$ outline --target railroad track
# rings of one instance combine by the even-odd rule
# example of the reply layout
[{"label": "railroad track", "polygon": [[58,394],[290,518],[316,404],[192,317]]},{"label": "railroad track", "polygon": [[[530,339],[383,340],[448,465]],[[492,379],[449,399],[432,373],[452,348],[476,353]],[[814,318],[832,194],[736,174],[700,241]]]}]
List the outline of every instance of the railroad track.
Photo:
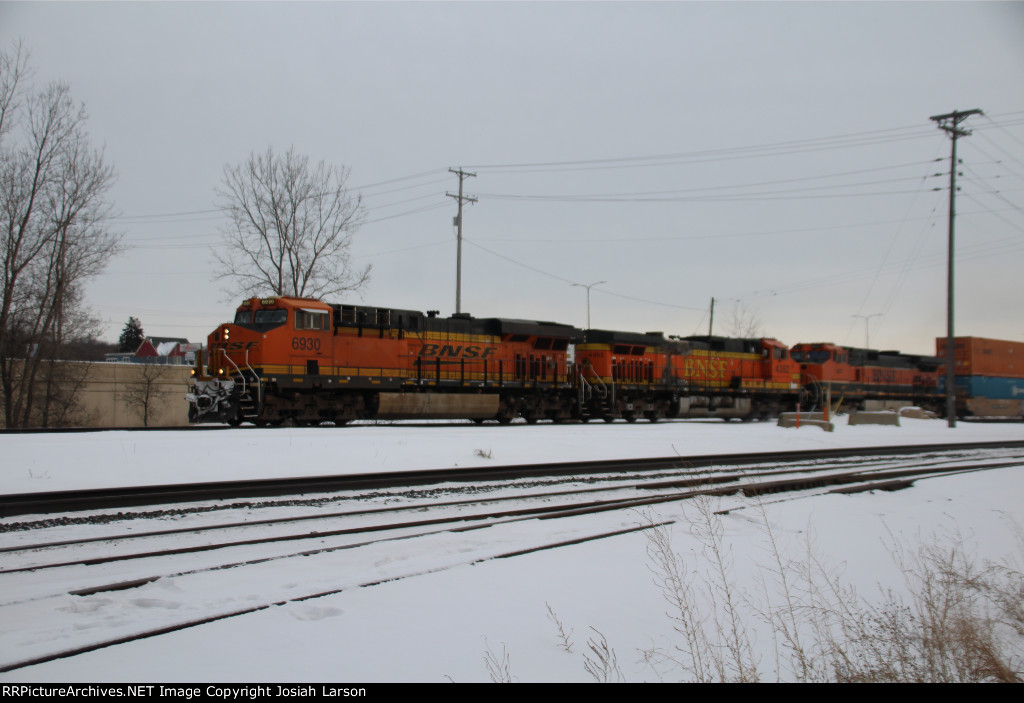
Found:
[{"label": "railroad track", "polygon": [[739,453],[689,457],[679,456],[653,458],[515,465],[480,468],[454,469],[297,477],[283,479],[188,483],[104,489],[46,492],[0,495],[0,519],[34,513],[47,515],[69,511],[108,510],[162,504],[166,505],[202,501],[245,501],[285,495],[324,493],[349,490],[378,490],[402,486],[426,486],[444,483],[477,484],[488,481],[536,478],[591,476],[619,472],[628,477],[631,473],[681,469],[691,471],[759,463],[797,464],[806,462],[840,460],[845,458],[913,455],[928,456],[968,450],[1024,448],[1024,442],[981,442],[946,445],[918,445],[762,453]]},{"label": "railroad track", "polygon": [[[667,466],[648,460],[630,470],[609,471],[610,462],[589,462],[590,472],[578,476],[562,465],[510,478],[489,477],[487,483],[456,483],[443,488],[348,488],[342,496],[285,496],[233,510],[210,511],[198,504],[178,509],[170,527],[160,510],[124,515],[65,515],[66,523],[43,528],[37,521],[4,521],[8,531],[0,536],[0,621],[26,624],[26,628],[0,632],[0,672],[285,604],[307,601],[353,588],[368,587],[391,580],[610,537],[651,527],[637,513],[650,506],[709,495],[736,496],[720,512],[735,510],[772,493],[799,491],[801,495],[862,490],[893,490],[930,477],[1024,465],[1024,442],[966,450],[961,446],[934,451],[892,450],[851,453],[790,453],[757,463],[748,455],[708,458],[700,467]],[[96,612],[96,627],[83,629],[69,638],[62,623],[64,613]],[[128,611],[138,615],[114,627],[107,625]]]}]

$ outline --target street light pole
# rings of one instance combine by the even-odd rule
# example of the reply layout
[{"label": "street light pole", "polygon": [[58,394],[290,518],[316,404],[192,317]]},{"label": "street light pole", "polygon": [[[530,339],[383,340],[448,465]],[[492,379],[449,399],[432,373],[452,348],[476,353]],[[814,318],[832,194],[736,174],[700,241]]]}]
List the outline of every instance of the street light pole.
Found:
[{"label": "street light pole", "polygon": [[858,318],[863,318],[865,325],[865,350],[870,348],[869,342],[868,325],[869,319],[876,316],[880,316],[884,313],[873,313],[875,314],[868,315],[854,314],[853,317]]},{"label": "street light pole", "polygon": [[586,289],[587,299],[587,329],[589,330],[591,327],[590,302],[590,291],[592,287],[602,284],[607,283],[607,281],[599,281],[589,284],[583,284],[573,283],[572,286],[577,287],[583,287]]}]

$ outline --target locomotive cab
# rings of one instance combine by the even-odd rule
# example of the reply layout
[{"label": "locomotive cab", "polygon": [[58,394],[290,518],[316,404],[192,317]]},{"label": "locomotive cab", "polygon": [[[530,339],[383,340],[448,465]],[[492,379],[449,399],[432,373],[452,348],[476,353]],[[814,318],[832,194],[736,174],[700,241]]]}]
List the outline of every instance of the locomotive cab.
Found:
[{"label": "locomotive cab", "polygon": [[799,384],[800,366],[791,356],[788,348],[781,342],[773,338],[765,338],[761,340],[762,346],[762,356],[764,365],[763,376],[765,382],[779,388],[794,388]]},{"label": "locomotive cab", "polygon": [[854,370],[850,363],[850,357],[847,349],[831,344],[816,343],[810,344],[802,343],[794,346],[791,351],[792,359],[799,363],[805,381],[810,380],[821,382],[851,382],[855,380]]},{"label": "locomotive cab", "polygon": [[[224,323],[209,335],[205,362],[198,357],[189,394],[191,421],[217,420],[235,424],[258,417],[266,382],[277,382],[276,376],[268,379],[268,374],[287,374],[295,372],[316,377],[320,372],[320,360],[331,356],[331,307],[315,300],[283,297],[249,298],[239,306],[231,323]],[[270,366],[267,361],[286,359],[290,364]]]}]

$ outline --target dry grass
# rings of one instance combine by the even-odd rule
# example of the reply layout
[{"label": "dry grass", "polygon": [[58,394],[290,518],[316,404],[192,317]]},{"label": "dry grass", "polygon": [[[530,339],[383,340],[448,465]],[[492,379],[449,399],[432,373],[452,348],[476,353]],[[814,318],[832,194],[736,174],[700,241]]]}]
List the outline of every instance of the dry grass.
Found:
[{"label": "dry grass", "polygon": [[557,630],[559,645],[562,649],[568,653],[572,653],[574,644],[572,637],[573,632],[570,628],[568,631],[561,620],[549,604],[545,602],[548,612],[548,617],[555,625]]},{"label": "dry grass", "polygon": [[878,604],[861,598],[825,566],[809,544],[800,559],[786,559],[766,521],[764,527],[769,563],[760,567],[758,593],[737,590],[728,554],[721,538],[721,518],[703,504],[690,530],[704,544],[704,570],[691,569],[673,548],[670,528],[652,526],[647,533],[651,572],[668,605],[667,614],[678,637],[672,645],[642,651],[643,658],[659,676],[699,682],[762,681],[764,668],[753,655],[757,624],[766,625],[775,648],[768,648],[777,681],[811,682],[1020,682],[1024,655],[1024,573],[1007,563],[978,563],[965,549],[965,541],[957,536],[908,550],[894,540],[889,546],[906,581],[905,596],[889,589]]},{"label": "dry grass", "polygon": [[[956,533],[908,547],[890,534],[887,547],[906,583],[886,590],[874,601],[863,598],[823,561],[809,537],[794,557],[777,540],[763,507],[760,514],[767,560],[757,565],[753,591],[740,587],[724,531],[723,516],[715,514],[711,497],[696,498],[688,532],[699,539],[700,548],[685,558],[673,545],[673,527],[652,515],[645,515],[649,570],[664,599],[673,634],[668,643],[637,651],[657,679],[693,682],[755,682],[764,680],[802,682],[1021,682],[1024,665],[1024,571],[1009,560],[998,563],[978,560],[966,546],[967,540]],[[592,627],[581,664],[596,682],[624,681],[615,651],[601,632]],[[511,681],[507,652],[498,657],[488,650],[485,660],[492,681]],[[556,624],[559,647],[572,653],[571,632],[548,604],[548,617]],[[1024,556],[1024,533],[1017,536]]]},{"label": "dry grass", "polygon": [[504,643],[502,643],[501,651],[500,655],[494,652],[485,638],[485,648],[484,661],[490,680],[494,683],[513,683],[513,677],[511,671],[510,658]]}]

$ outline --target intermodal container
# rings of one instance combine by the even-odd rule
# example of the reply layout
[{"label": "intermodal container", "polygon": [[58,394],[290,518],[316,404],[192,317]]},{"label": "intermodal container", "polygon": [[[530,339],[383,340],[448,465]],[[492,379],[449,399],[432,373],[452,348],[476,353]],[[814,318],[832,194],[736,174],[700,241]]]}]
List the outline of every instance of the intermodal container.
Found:
[{"label": "intermodal container", "polygon": [[[985,398],[1003,400],[1024,399],[1024,379],[983,376],[957,376],[955,381],[957,396],[963,398]],[[944,392],[944,376],[939,381],[939,391]]]},{"label": "intermodal container", "polygon": [[[954,341],[955,376],[974,377],[980,376],[1024,379],[1024,342],[1017,342],[976,337],[956,337]],[[946,348],[946,338],[936,338],[937,356],[945,360]],[[945,375],[945,365],[939,368],[940,374]]]}]

